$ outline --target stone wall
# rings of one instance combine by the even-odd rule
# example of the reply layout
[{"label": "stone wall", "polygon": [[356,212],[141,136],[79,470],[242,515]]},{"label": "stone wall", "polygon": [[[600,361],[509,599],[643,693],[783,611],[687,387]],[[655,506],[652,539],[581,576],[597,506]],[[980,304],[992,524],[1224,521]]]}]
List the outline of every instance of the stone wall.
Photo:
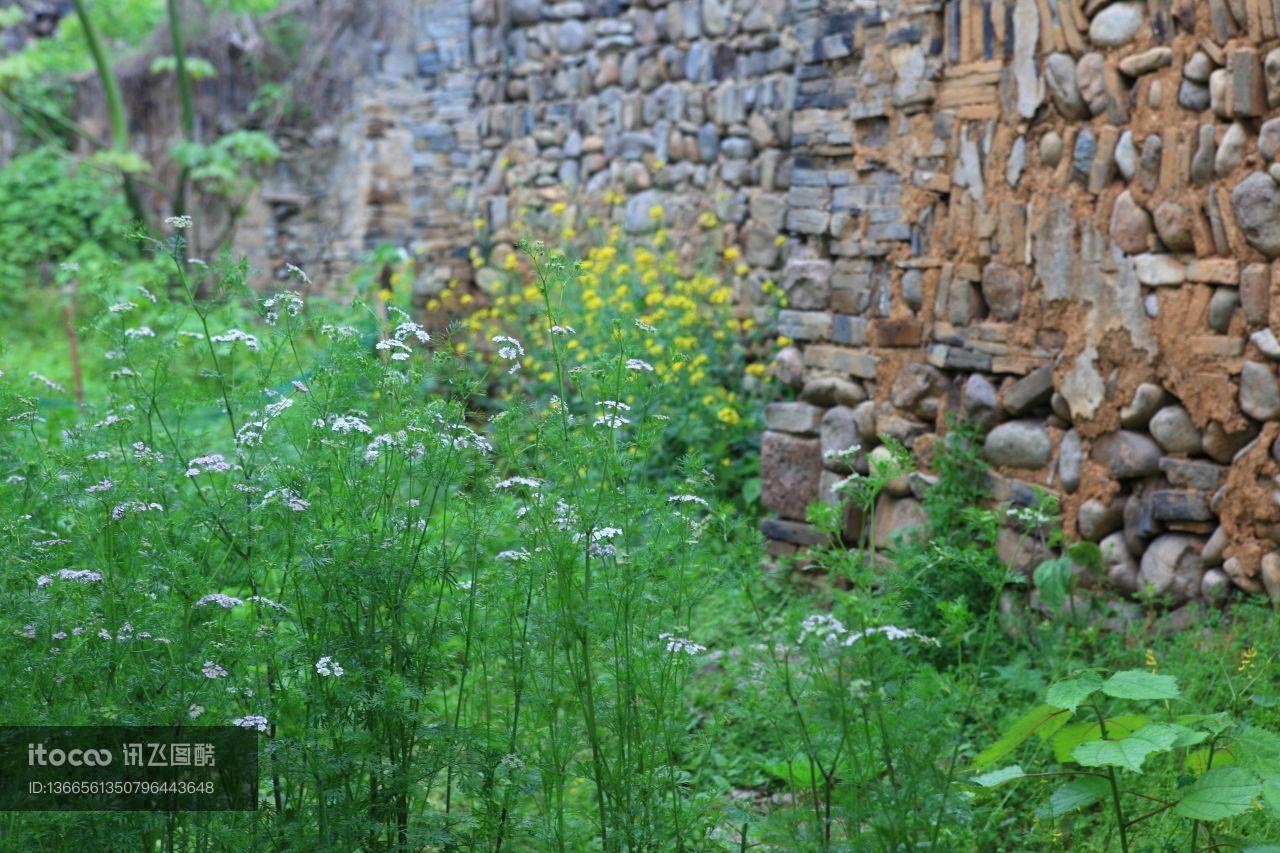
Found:
[{"label": "stone wall", "polygon": [[[512,243],[514,221],[564,202],[581,212],[612,216],[640,241],[653,228],[652,207],[679,234],[707,210],[716,213],[750,269],[735,282],[739,308],[773,322],[761,285],[775,280],[787,294],[775,331],[787,339],[772,370],[795,401],[771,405],[762,442],[764,529],[776,554],[816,541],[803,511],[840,477],[824,453],[891,434],[925,457],[954,413],[985,423],[996,498],[1025,500],[1033,483],[1062,494],[1067,535],[1102,542],[1114,583],[1130,593],[1145,588],[1178,601],[1220,599],[1233,589],[1280,598],[1280,389],[1276,325],[1280,317],[1280,167],[1280,41],[1280,0],[389,0],[375,5],[352,1],[329,12],[350,15],[346,47],[361,52],[345,115],[323,117],[323,138],[297,147],[253,201],[242,236],[270,268],[290,260],[340,277],[361,253],[386,240],[428,257],[416,289],[425,297],[451,280],[472,281],[471,249]],[[878,513],[878,539],[921,518],[918,497],[898,490]],[[625,205],[605,204],[606,191],[626,193]]]},{"label": "stone wall", "polygon": [[[791,239],[782,272],[791,300],[778,329],[797,343],[780,357],[780,376],[800,390],[799,402],[772,405],[763,447],[769,534],[796,545],[813,539],[801,522],[805,502],[822,496],[837,474],[823,469],[824,451],[890,434],[927,455],[950,412],[990,425],[985,444],[997,498],[1019,500],[1036,483],[1062,494],[1068,536],[1102,542],[1112,580],[1126,592],[1145,590],[1178,602],[1220,599],[1234,588],[1280,598],[1279,386],[1276,375],[1280,274],[1280,165],[1271,164],[1280,146],[1280,96],[1280,5],[1267,0],[1004,0],[920,5],[915,16],[849,9],[854,48],[809,77],[797,68],[800,91],[812,85],[815,100],[796,102],[785,229]],[[904,492],[885,499],[878,539],[920,517],[919,503]]]},{"label": "stone wall", "polygon": [[[798,400],[770,406],[762,446],[764,529],[776,554],[816,541],[803,511],[840,477],[825,452],[894,435],[927,456],[953,413],[985,423],[996,498],[1025,500],[1033,483],[1062,494],[1067,535],[1102,542],[1113,582],[1128,593],[1144,589],[1178,602],[1221,599],[1233,589],[1280,598],[1279,342],[1270,327],[1280,316],[1280,269],[1270,259],[1280,254],[1280,119],[1267,120],[1280,102],[1280,3],[1269,0],[643,0],[471,0],[398,0],[408,23],[361,94],[353,127],[361,172],[348,205],[363,237],[423,243],[434,259],[423,291],[473,274],[466,260],[478,216],[496,245],[510,241],[513,218],[561,202],[607,214],[605,191],[624,191],[629,200],[612,214],[639,239],[654,226],[649,210],[660,204],[666,225],[683,230],[704,210],[716,211],[751,270],[737,282],[738,305],[766,318],[761,283],[774,279],[787,294],[776,332],[789,339],[773,369]],[[921,518],[916,496],[886,496],[877,539]]]}]

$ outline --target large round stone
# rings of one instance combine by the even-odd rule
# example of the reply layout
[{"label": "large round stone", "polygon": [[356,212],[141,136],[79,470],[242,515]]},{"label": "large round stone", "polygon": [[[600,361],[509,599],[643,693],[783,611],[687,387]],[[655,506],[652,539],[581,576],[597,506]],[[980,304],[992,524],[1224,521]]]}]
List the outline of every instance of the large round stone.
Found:
[{"label": "large round stone", "polygon": [[1094,16],[1089,28],[1089,38],[1093,44],[1106,47],[1116,47],[1127,43],[1135,36],[1143,22],[1143,5],[1136,2],[1123,2],[1111,4]]},{"label": "large round stone", "polygon": [[1199,590],[1203,569],[1196,541],[1184,535],[1168,534],[1153,540],[1142,555],[1138,580],[1141,587],[1156,596],[1170,595],[1179,603],[1195,595]]},{"label": "large round stone", "polygon": [[988,435],[985,442],[985,451],[988,459],[995,465],[1031,469],[1042,467],[1048,462],[1052,448],[1052,442],[1043,424],[1038,421],[1023,420],[1007,422],[996,427]]},{"label": "large round stone", "polygon": [[1236,219],[1248,243],[1268,257],[1280,257],[1280,189],[1268,174],[1254,173],[1242,180],[1232,191],[1231,200]]},{"label": "large round stone", "polygon": [[1190,415],[1182,405],[1172,405],[1160,409],[1152,418],[1149,425],[1150,433],[1166,453],[1197,454],[1202,451],[1202,439]]}]

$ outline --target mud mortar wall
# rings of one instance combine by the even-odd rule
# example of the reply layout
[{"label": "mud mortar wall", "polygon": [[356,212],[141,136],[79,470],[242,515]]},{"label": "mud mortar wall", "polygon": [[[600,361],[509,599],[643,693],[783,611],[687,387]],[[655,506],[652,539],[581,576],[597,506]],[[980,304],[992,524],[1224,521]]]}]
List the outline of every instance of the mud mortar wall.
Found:
[{"label": "mud mortar wall", "polygon": [[[765,504],[779,516],[764,525],[779,552],[816,538],[801,521],[805,502],[824,496],[838,475],[824,469],[824,452],[888,433],[927,455],[952,412],[990,425],[985,445],[997,498],[1018,500],[1036,483],[1062,494],[1068,535],[1102,543],[1112,581],[1125,592],[1218,602],[1234,588],[1280,599],[1280,469],[1277,323],[1280,319],[1280,163],[1280,19],[1280,4],[1265,0],[1017,0],[961,2],[922,6],[919,16],[872,28],[854,7],[854,53],[824,65],[820,85],[834,98],[795,106],[785,229],[790,239],[781,274],[791,300],[778,329],[796,343],[779,358],[778,376],[800,390],[800,402],[772,405],[763,445]],[[922,506],[904,489],[881,508],[876,539],[920,520]],[[906,28],[920,34],[918,44],[897,35]],[[1001,547],[1012,559],[1013,535]]]},{"label": "mud mortar wall", "polygon": [[[1280,317],[1280,163],[1280,9],[1280,0],[762,0],[559,0],[403,0],[406,36],[387,45],[352,126],[363,177],[347,186],[353,245],[387,239],[415,242],[435,259],[425,293],[452,277],[487,284],[466,262],[478,217],[499,251],[512,239],[511,222],[562,202],[603,212],[606,191],[625,192],[614,221],[643,240],[656,205],[674,234],[714,211],[751,270],[736,283],[740,309],[769,318],[760,286],[775,280],[787,294],[775,331],[789,340],[772,368],[799,399],[769,407],[762,447],[764,530],[777,554],[817,541],[803,509],[841,477],[824,453],[889,434],[913,446],[925,460],[952,413],[983,422],[997,499],[1025,499],[1034,483],[1062,494],[1067,535],[1102,542],[1113,582],[1124,591],[1217,602],[1234,589],[1280,597],[1279,341],[1271,328]],[[878,540],[921,519],[919,497],[900,489],[878,514]]]},{"label": "mud mortar wall", "polygon": [[[655,228],[654,206],[673,235],[695,230],[700,213],[715,212],[749,270],[735,282],[737,304],[788,339],[771,370],[797,401],[770,405],[762,447],[764,530],[776,555],[817,541],[804,510],[842,476],[824,453],[894,435],[926,458],[953,413],[985,423],[996,499],[1026,499],[1035,483],[1062,495],[1068,536],[1102,542],[1114,585],[1132,594],[1142,589],[1180,601],[1219,601],[1234,589],[1280,599],[1280,339],[1280,162],[1280,0],[483,0],[390,0],[373,11],[350,4],[358,65],[346,116],[334,116],[265,183],[237,236],[263,267],[292,260],[337,280],[365,250],[386,241],[428,257],[416,287],[423,300],[456,279],[486,290],[495,273],[471,267],[472,249],[509,250],[515,221],[565,203],[575,212],[607,216],[641,241]],[[904,487],[885,497],[874,534],[881,541],[922,518],[919,495]],[[762,286],[780,284],[788,302],[775,320]],[[1007,530],[1000,547],[1012,559],[1016,533]]]}]

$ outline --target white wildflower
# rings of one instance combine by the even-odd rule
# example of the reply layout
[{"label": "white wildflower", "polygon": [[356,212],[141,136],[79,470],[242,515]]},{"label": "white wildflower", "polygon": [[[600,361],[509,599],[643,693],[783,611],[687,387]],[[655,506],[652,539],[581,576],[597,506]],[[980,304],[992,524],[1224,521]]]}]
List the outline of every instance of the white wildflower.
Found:
[{"label": "white wildflower", "polygon": [[139,338],[151,338],[155,337],[154,331],[149,326],[141,326],[134,328],[129,328],[124,330],[124,335],[128,338],[134,339]]},{"label": "white wildflower", "polygon": [[246,333],[238,329],[233,328],[222,334],[213,336],[210,340],[215,343],[232,343],[241,342],[250,350],[258,350],[259,346],[258,339],[254,335]]},{"label": "white wildflower", "polygon": [[627,360],[625,367],[626,369],[638,372],[654,372],[653,366],[649,363],[640,359],[632,358]]},{"label": "white wildflower", "polygon": [[260,732],[264,732],[268,731],[269,723],[266,717],[259,715],[248,715],[248,716],[237,718],[232,721],[234,725],[239,727],[255,729]]},{"label": "white wildflower", "polygon": [[214,679],[223,678],[228,676],[227,670],[215,662],[206,660],[202,667],[202,672],[206,678],[213,680]]},{"label": "white wildflower", "polygon": [[683,638],[677,637],[668,632],[664,632],[659,635],[660,639],[666,642],[666,650],[668,653],[677,654],[683,653],[687,655],[693,656],[706,651],[706,647],[702,645]]},{"label": "white wildflower", "polygon": [[866,637],[873,635],[880,634],[891,640],[912,639],[935,646],[940,646],[939,640],[923,634],[913,629],[888,625],[884,625],[849,634],[843,641],[843,646],[849,646]]},{"label": "white wildflower", "polygon": [[195,607],[203,607],[210,604],[214,604],[227,609],[243,604],[243,600],[235,597],[229,596],[223,593],[211,593],[203,596],[196,602]]},{"label": "white wildflower", "polygon": [[184,230],[192,227],[192,218],[187,215],[174,216],[166,217],[164,221],[166,225],[176,230]]},{"label": "white wildflower", "polygon": [[109,491],[114,488],[114,484],[110,479],[105,479],[95,484],[90,486],[85,489],[85,493],[96,493]]},{"label": "white wildflower", "polygon": [[808,637],[812,636],[824,643],[834,643],[842,636],[847,634],[847,628],[837,619],[833,616],[828,614],[816,614],[808,617],[801,623],[801,631],[797,641],[798,644],[803,644]]},{"label": "white wildflower", "polygon": [[315,665],[316,672],[323,677],[341,677],[345,672],[339,663],[330,656],[321,656]]}]

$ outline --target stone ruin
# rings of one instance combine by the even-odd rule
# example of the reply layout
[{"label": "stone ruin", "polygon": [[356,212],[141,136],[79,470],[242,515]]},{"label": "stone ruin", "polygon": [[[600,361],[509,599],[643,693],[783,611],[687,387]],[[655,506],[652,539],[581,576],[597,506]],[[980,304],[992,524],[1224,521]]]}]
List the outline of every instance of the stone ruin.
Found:
[{"label": "stone ruin", "polygon": [[[790,301],[777,330],[797,342],[779,355],[778,376],[799,390],[799,401],[770,405],[762,450],[765,506],[778,515],[763,525],[781,553],[819,538],[803,520],[806,502],[825,498],[838,477],[826,453],[888,433],[926,456],[953,413],[984,424],[995,498],[1026,502],[1034,484],[1061,494],[1066,536],[1100,542],[1112,582],[1124,592],[1216,602],[1235,588],[1280,600],[1280,383],[1277,379],[1280,272],[1280,162],[1280,4],[1265,0],[1002,0],[961,3],[853,4],[854,42],[835,62],[814,63],[824,92],[810,103],[798,98],[792,116],[792,168],[783,227],[792,240],[780,270]],[[904,487],[877,507],[877,542],[920,520],[923,508]],[[1005,533],[1000,551],[1027,573],[1043,555],[1013,555],[1017,534]]]},{"label": "stone ruin", "polygon": [[[772,373],[798,400],[769,406],[762,447],[764,530],[776,555],[819,540],[804,511],[839,478],[823,453],[891,434],[926,457],[953,414],[982,422],[996,499],[1025,500],[1033,483],[1061,494],[1067,536],[1101,543],[1115,585],[1181,601],[1219,601],[1234,588],[1280,600],[1280,339],[1280,161],[1280,0],[389,0],[372,7],[352,0],[345,7],[365,52],[344,119],[331,118],[281,166],[247,207],[250,254],[343,272],[359,253],[385,240],[425,252],[432,262],[418,287],[423,297],[451,279],[471,281],[477,217],[492,244],[510,243],[519,213],[563,203],[608,214],[642,241],[658,204],[675,234],[712,209],[751,270],[736,283],[739,310],[775,323],[761,284],[776,280],[787,294],[775,332],[793,341],[778,354]],[[898,489],[878,512],[878,541],[921,518],[919,497]],[[611,211],[601,202],[607,190],[624,191],[628,201]]]},{"label": "stone ruin", "polygon": [[[357,139],[334,184],[351,247],[388,240],[421,244],[437,263],[428,292],[450,277],[469,281],[477,215],[497,245],[509,240],[516,215],[564,201],[588,209],[612,189],[627,193],[616,220],[642,241],[657,203],[675,233],[712,208],[752,271],[736,286],[739,308],[774,323],[760,285],[775,280],[787,294],[775,331],[789,339],[772,372],[799,400],[769,406],[762,444],[764,531],[776,555],[819,541],[804,510],[839,478],[824,453],[891,434],[926,457],[953,414],[984,423],[995,499],[1026,500],[1032,483],[1061,494],[1066,536],[1100,542],[1115,586],[1183,601],[1220,601],[1234,588],[1280,600],[1280,339],[1280,186],[1280,0],[564,0],[396,0],[382,12],[395,20],[342,135]],[[878,541],[922,518],[918,496],[897,492],[878,511]],[[1009,557],[1017,535],[1007,530],[1000,548]],[[1036,555],[1027,553],[1016,568],[1030,572]]]}]

